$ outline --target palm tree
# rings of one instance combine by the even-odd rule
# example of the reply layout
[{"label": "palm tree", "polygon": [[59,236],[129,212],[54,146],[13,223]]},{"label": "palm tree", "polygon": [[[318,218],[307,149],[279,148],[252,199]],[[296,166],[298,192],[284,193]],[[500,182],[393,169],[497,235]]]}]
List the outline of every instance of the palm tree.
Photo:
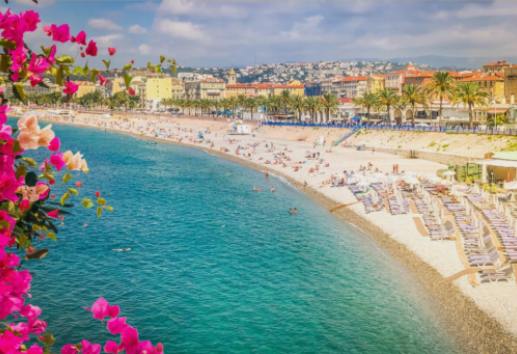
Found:
[{"label": "palm tree", "polygon": [[401,101],[410,105],[412,110],[411,122],[413,126],[415,123],[415,108],[416,104],[426,104],[426,98],[424,94],[421,89],[413,84],[409,84],[403,86]]},{"label": "palm tree", "polygon": [[250,113],[250,117],[252,121],[253,119],[253,115],[256,110],[259,106],[259,103],[257,99],[253,97],[248,97],[244,102],[244,106]]},{"label": "palm tree", "polygon": [[429,85],[429,89],[430,93],[439,95],[439,118],[438,122],[439,124],[442,117],[443,103],[444,98],[451,96],[454,90],[454,85],[452,76],[448,72],[444,72],[440,71],[435,73],[432,78],[432,80]]},{"label": "palm tree", "polygon": [[358,106],[363,107],[366,109],[367,113],[367,119],[371,118],[370,117],[370,113],[372,108],[376,107],[378,103],[378,98],[376,94],[372,93],[366,93],[364,96],[355,98],[353,100],[354,104]]},{"label": "palm tree", "polygon": [[310,96],[305,99],[305,107],[308,112],[312,120],[317,120],[317,116],[316,118],[317,113],[321,111],[322,107],[321,99],[318,97]]},{"label": "palm tree", "polygon": [[298,120],[301,121],[302,119],[303,112],[305,111],[306,105],[306,101],[304,97],[299,95],[295,95],[297,96],[293,96],[290,100],[290,107],[297,112],[298,116]]},{"label": "palm tree", "polygon": [[389,123],[391,123],[391,119],[390,110],[399,100],[400,97],[392,90],[387,88],[384,88],[377,93],[377,97],[378,103],[381,107],[386,107],[386,110],[388,115],[388,119]]},{"label": "palm tree", "polygon": [[330,93],[325,93],[321,98],[321,103],[326,113],[327,122],[328,121],[330,121],[330,117],[331,113],[336,111],[337,108],[339,103],[337,98],[334,94]]},{"label": "palm tree", "polygon": [[482,91],[478,84],[469,82],[457,84],[454,94],[453,98],[456,103],[463,103],[463,105],[467,106],[469,111],[469,128],[473,128],[473,110],[474,106],[479,105],[485,105],[488,94],[484,91]]}]

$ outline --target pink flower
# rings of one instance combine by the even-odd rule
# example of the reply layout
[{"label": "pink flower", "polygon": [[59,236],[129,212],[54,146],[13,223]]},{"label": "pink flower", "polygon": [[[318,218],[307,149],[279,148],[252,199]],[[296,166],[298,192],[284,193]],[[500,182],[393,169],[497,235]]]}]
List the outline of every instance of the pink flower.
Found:
[{"label": "pink flower", "polygon": [[52,218],[57,219],[59,216],[59,211],[58,209],[54,209],[54,210],[47,212],[47,215]]},{"label": "pink flower", "polygon": [[60,139],[58,137],[54,137],[50,142],[48,146],[48,148],[50,151],[54,151],[54,152],[59,150],[61,145]]},{"label": "pink flower", "polygon": [[40,21],[40,18],[38,13],[32,10],[29,10],[24,12],[20,15],[25,23],[26,30],[31,32],[36,30],[38,25]]},{"label": "pink flower", "polygon": [[79,86],[70,80],[65,83],[65,89],[64,87],[63,93],[70,96],[74,95],[77,91]]},{"label": "pink flower", "polygon": [[105,353],[116,354],[120,351],[118,343],[114,342],[116,341],[109,340],[105,342],[104,348]]},{"label": "pink flower", "polygon": [[41,77],[36,75],[31,75],[29,78],[31,86],[33,87],[36,86],[43,81]]},{"label": "pink flower", "polygon": [[6,123],[7,119],[7,113],[9,109],[10,108],[6,105],[0,105],[0,125],[2,125]]},{"label": "pink flower", "polygon": [[99,354],[101,349],[101,348],[100,344],[98,344],[90,343],[90,342],[86,340],[82,340],[81,343],[82,350],[82,354]]},{"label": "pink flower", "polygon": [[42,354],[44,353],[42,348],[38,345],[37,344],[33,344],[25,353],[26,354]]},{"label": "pink flower", "polygon": [[129,326],[127,326],[123,331],[121,334],[121,344],[126,351],[126,352],[130,353],[135,352],[138,347],[139,343],[139,335],[137,329],[133,327]]},{"label": "pink flower", "polygon": [[71,41],[81,45],[86,45],[86,34],[84,31],[80,31],[76,36],[71,38]]},{"label": "pink flower", "polygon": [[99,83],[101,86],[105,86],[107,82],[107,80],[103,75],[99,74],[98,77]]},{"label": "pink flower", "polygon": [[38,56],[34,53],[33,52],[29,63],[28,70],[34,74],[41,74],[47,71],[50,66],[50,64],[45,56]]},{"label": "pink flower", "polygon": [[20,145],[24,149],[36,149],[40,147],[47,147],[52,139],[56,136],[55,135],[51,128],[51,125],[48,125],[41,130],[39,126],[37,117],[33,116],[25,116],[18,120],[18,127],[20,131],[17,139]]},{"label": "pink flower", "polygon": [[[30,201],[27,199],[22,199],[22,200],[19,205],[19,209],[23,212],[27,211],[30,207]],[[1,247],[1,243],[0,245]]]},{"label": "pink flower", "polygon": [[52,24],[50,27],[45,25],[44,30],[47,34],[47,35],[52,36],[52,40],[63,43],[65,43],[70,40],[70,28],[68,24],[64,24],[57,26],[59,25]]},{"label": "pink flower", "polygon": [[99,320],[103,320],[106,317],[115,317],[119,315],[120,310],[119,306],[115,305],[113,306],[109,305],[108,301],[102,297],[96,300],[90,309],[92,313],[92,317]]},{"label": "pink flower", "polygon": [[110,47],[109,46],[108,51],[109,55],[112,56],[116,54],[116,48]]},{"label": "pink flower", "polygon": [[61,153],[55,153],[50,156],[49,162],[54,166],[57,171],[61,171],[66,165],[66,163],[63,158],[63,154]]},{"label": "pink flower", "polygon": [[97,46],[95,41],[91,40],[90,40],[86,48],[85,53],[90,56],[96,56],[98,51]]},{"label": "pink flower", "polygon": [[55,55],[57,51],[57,49],[56,45],[52,45],[50,48],[48,57],[47,58],[47,59],[50,64],[54,64],[55,62]]},{"label": "pink flower", "polygon": [[122,333],[123,331],[128,325],[126,322],[126,318],[124,317],[114,317],[107,322],[107,328],[109,332],[113,335],[116,335]]},{"label": "pink flower", "polygon": [[77,347],[71,344],[65,344],[62,348],[61,350],[61,354],[77,354],[78,352]]}]

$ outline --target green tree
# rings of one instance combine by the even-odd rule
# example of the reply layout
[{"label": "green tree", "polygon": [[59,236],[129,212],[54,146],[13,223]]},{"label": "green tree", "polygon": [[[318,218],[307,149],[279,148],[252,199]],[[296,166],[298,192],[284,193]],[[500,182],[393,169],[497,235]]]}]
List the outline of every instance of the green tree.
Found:
[{"label": "green tree", "polygon": [[478,84],[469,82],[457,84],[454,94],[453,98],[455,103],[462,103],[463,105],[468,107],[469,115],[469,128],[473,128],[473,110],[475,106],[480,106],[485,104],[488,96],[486,92],[481,90]]},{"label": "green tree", "polygon": [[454,91],[454,85],[452,76],[447,72],[439,71],[434,74],[428,88],[431,94],[438,95],[439,99],[439,124],[442,117],[443,107],[443,102],[444,98],[451,97]]},{"label": "green tree", "polygon": [[411,118],[411,124],[414,125],[415,123],[415,109],[417,104],[426,105],[426,97],[422,89],[417,86],[413,84],[404,85],[402,92],[401,101],[411,106],[412,113]]},{"label": "green tree", "polygon": [[303,112],[305,111],[306,107],[306,102],[304,97],[299,95],[294,95],[290,100],[290,108],[297,112],[298,120],[299,121],[303,120],[302,119]]},{"label": "green tree", "polygon": [[306,98],[305,103],[305,107],[309,114],[312,120],[316,121],[317,119],[317,115],[322,109],[322,103],[320,97],[312,96]]},{"label": "green tree", "polygon": [[388,120],[390,124],[391,122],[391,118],[390,109],[399,102],[400,98],[393,90],[386,88],[384,88],[377,93],[377,97],[378,103],[380,107],[385,107],[388,115]]},{"label": "green tree", "polygon": [[259,102],[256,98],[250,97],[248,97],[244,102],[244,108],[250,112],[251,120],[253,120],[254,114],[254,113],[257,109],[259,106]]},{"label": "green tree", "polygon": [[367,119],[370,119],[370,113],[372,109],[378,105],[378,96],[373,93],[366,93],[363,97],[354,98],[353,102],[358,106],[362,107],[367,110],[366,111],[366,115]]},{"label": "green tree", "polygon": [[321,104],[326,114],[327,123],[329,120],[330,122],[330,117],[332,113],[333,113],[337,110],[339,103],[338,99],[337,98],[334,94],[330,93],[325,93],[321,98]]}]

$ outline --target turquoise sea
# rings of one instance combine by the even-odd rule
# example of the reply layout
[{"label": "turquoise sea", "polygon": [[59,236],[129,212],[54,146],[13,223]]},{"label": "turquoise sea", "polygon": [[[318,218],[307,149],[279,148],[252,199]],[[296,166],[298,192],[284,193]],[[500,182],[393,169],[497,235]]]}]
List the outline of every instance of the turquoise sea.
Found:
[{"label": "turquoise sea", "polygon": [[[108,338],[103,324],[92,319],[84,309],[100,296],[120,305],[129,322],[137,326],[143,338],[163,342],[167,353],[447,353],[458,352],[453,339],[443,330],[433,310],[439,305],[415,283],[415,278],[394,259],[381,250],[368,236],[336,219],[324,209],[284,182],[194,149],[165,144],[159,144],[98,130],[57,126],[56,130],[67,148],[85,153],[92,171],[84,180],[83,194],[92,194],[99,189],[115,208],[115,212],[97,221],[92,211],[78,208],[68,217],[57,242],[49,242],[50,252],[45,261],[32,261],[34,302],[42,306],[51,330],[63,341],[73,342],[85,337],[96,342]],[[253,185],[276,188],[276,193],[251,191]],[[289,207],[298,207],[299,215],[289,216]],[[113,251],[120,248],[131,248],[129,252]]]}]

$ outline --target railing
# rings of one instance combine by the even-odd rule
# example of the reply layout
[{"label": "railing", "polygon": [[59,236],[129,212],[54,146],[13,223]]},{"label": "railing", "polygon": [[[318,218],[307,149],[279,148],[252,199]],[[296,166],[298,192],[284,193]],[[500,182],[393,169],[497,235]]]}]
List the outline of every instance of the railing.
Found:
[{"label": "railing", "polygon": [[363,124],[341,123],[320,123],[298,122],[289,122],[265,121],[261,125],[276,126],[309,127],[352,129],[356,130],[363,129],[393,131],[431,132],[439,132],[465,134],[503,135],[506,136],[517,136],[517,128],[492,128],[488,127],[484,128],[464,128],[459,126],[455,127],[423,126],[401,125],[379,124]]}]

